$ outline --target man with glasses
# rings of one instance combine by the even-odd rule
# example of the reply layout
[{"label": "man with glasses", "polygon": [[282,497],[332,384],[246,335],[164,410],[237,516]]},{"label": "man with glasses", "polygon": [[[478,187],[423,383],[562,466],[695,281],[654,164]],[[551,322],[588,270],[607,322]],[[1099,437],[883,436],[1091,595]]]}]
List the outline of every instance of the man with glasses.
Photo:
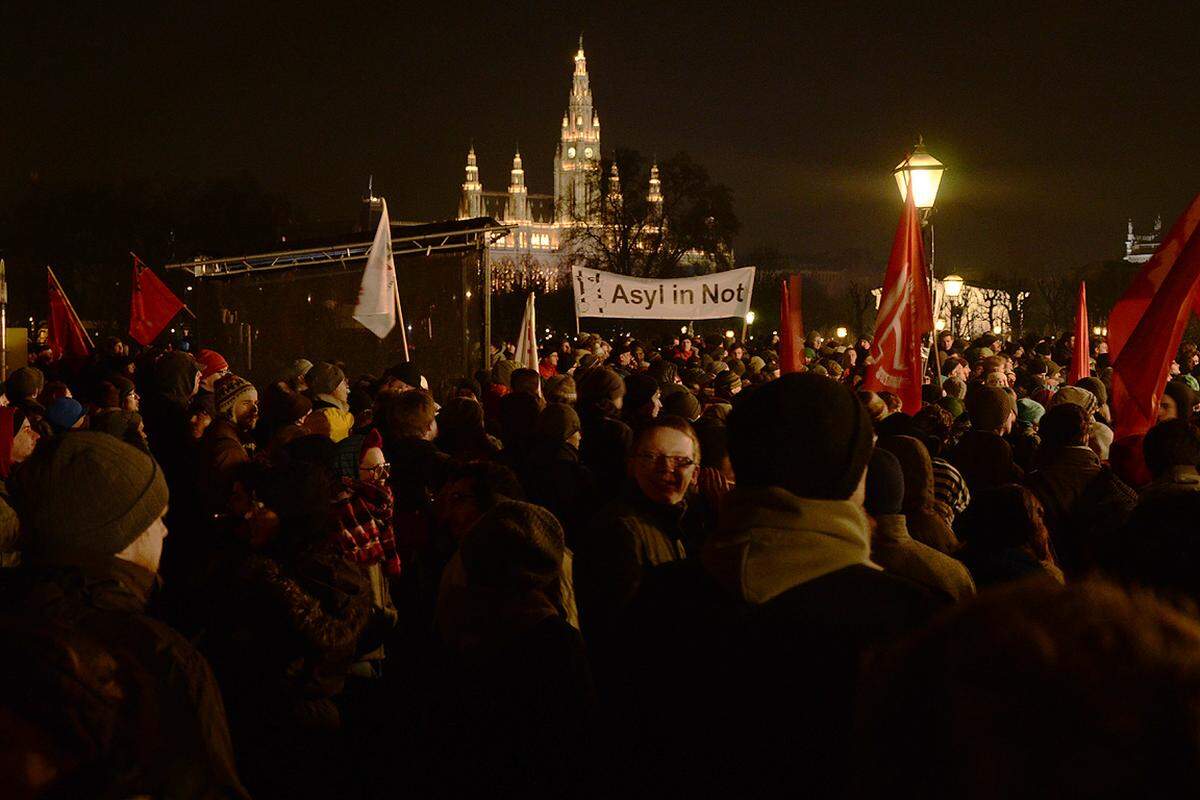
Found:
[{"label": "man with glasses", "polygon": [[620,613],[636,592],[646,568],[684,558],[684,516],[687,508],[685,497],[696,476],[700,454],[699,442],[689,423],[677,417],[661,416],[642,427],[634,438],[628,461],[629,480],[618,498],[600,511],[582,537],[577,555],[576,578],[582,624],[591,644],[607,635]]}]

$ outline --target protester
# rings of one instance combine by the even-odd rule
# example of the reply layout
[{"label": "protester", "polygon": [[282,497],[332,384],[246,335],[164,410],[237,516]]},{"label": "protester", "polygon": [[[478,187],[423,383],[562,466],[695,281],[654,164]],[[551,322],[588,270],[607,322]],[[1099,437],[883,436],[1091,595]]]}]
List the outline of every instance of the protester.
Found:
[{"label": "protester", "polygon": [[[12,497],[27,533],[22,549],[23,563],[0,584],[0,611],[40,620],[44,626],[83,633],[99,646],[107,649],[131,683],[115,724],[139,731],[127,761],[99,765],[94,775],[121,787],[119,796],[147,795],[170,797],[249,797],[238,780],[220,692],[205,661],[182,636],[147,614],[167,533],[163,520],[169,493],[160,467],[144,453],[103,433],[79,432],[41,443],[13,478]],[[47,774],[69,786],[78,765],[51,751]],[[77,785],[92,797],[115,789],[111,785]],[[24,687],[6,686],[6,691],[24,691]]]},{"label": "protester", "polygon": [[1063,582],[1063,575],[1055,561],[1044,520],[1041,503],[1031,491],[1016,483],[988,488],[976,494],[959,527],[965,545],[955,555],[967,566],[976,585],[981,589],[1034,576]]}]

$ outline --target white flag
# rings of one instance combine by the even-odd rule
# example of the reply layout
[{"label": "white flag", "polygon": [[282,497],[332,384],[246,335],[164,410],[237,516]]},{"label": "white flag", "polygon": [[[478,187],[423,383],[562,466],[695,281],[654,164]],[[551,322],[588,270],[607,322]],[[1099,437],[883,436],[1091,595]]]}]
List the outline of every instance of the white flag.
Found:
[{"label": "white flag", "polygon": [[515,360],[519,366],[538,371],[538,363],[536,329],[535,296],[532,292],[528,296],[524,314],[517,342]]},{"label": "white flag", "polygon": [[394,262],[391,243],[391,232],[386,203],[381,199],[382,206],[381,215],[376,233],[367,257],[367,263],[364,271],[353,318],[381,339],[386,337],[397,323],[398,295]]}]

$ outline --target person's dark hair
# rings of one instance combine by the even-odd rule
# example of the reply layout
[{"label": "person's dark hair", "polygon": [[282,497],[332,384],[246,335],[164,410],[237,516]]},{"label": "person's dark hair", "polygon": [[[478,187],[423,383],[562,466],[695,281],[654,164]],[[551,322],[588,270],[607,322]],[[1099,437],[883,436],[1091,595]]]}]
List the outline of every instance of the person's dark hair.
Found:
[{"label": "person's dark hair", "polygon": [[728,419],[730,458],[740,487],[781,487],[799,496],[823,499],[849,499],[860,483],[873,446],[873,434],[870,418],[858,399],[845,385],[810,373],[790,373],[758,387],[736,406]]},{"label": "person's dark hair", "polygon": [[457,398],[470,396],[478,400],[482,400],[482,392],[479,381],[471,378],[461,378],[456,380],[450,385],[450,398]]},{"label": "person's dark hair", "polygon": [[1028,581],[993,590],[943,616],[885,656],[871,670],[861,695],[860,756],[873,767],[862,776],[861,795],[905,799],[936,797],[1004,798],[1041,796],[1124,798],[1178,795],[1180,787],[1200,784],[1200,624],[1143,593],[1125,591],[1108,583],[1093,580],[1063,585],[1048,581]]},{"label": "person's dark hair", "polygon": [[1048,410],[1041,419],[1038,426],[1038,432],[1042,442],[1041,447],[1044,452],[1068,446],[1080,446],[1086,444],[1091,431],[1091,419],[1083,408],[1073,403],[1061,403]]},{"label": "person's dark hair", "polygon": [[640,447],[656,430],[663,429],[675,430],[687,436],[692,442],[694,452],[693,459],[699,463],[702,457],[701,442],[692,424],[680,417],[669,415],[660,415],[641,424],[634,433],[629,453],[631,457],[638,451]]},{"label": "person's dark hair", "polygon": [[385,439],[394,439],[409,436],[423,436],[435,418],[436,409],[432,396],[421,390],[410,390],[395,394],[385,394],[378,398],[374,419]]},{"label": "person's dark hair", "polygon": [[1177,418],[1157,424],[1148,431],[1143,440],[1143,452],[1146,464],[1152,473],[1157,476],[1174,466],[1196,466],[1200,459],[1200,430],[1194,424],[1183,418]]},{"label": "person's dark hair", "polygon": [[481,513],[485,513],[504,499],[515,500],[524,500],[524,491],[515,473],[507,466],[488,461],[452,461],[448,467],[446,485],[463,480],[469,481],[473,500]]},{"label": "person's dark hair", "polygon": [[510,386],[513,392],[523,392],[534,395],[538,394],[540,382],[540,376],[537,371],[527,368],[518,368],[514,369],[510,377]]},{"label": "person's dark hair", "polygon": [[724,425],[712,420],[700,420],[695,425],[695,431],[699,442],[701,455],[699,466],[720,468],[725,459],[729,457],[728,436],[728,428]]},{"label": "person's dark hair", "polygon": [[912,434],[923,442],[932,457],[938,456],[944,444],[951,436],[954,426],[954,419],[950,412],[939,405],[928,405],[923,408],[912,417]]},{"label": "person's dark hair", "polygon": [[[279,534],[271,545],[283,553],[294,553],[327,541],[331,535],[333,484],[331,469],[315,460],[291,457],[263,474],[258,494],[261,501],[278,515],[280,522]],[[304,439],[288,444],[293,445]]]},{"label": "person's dark hair", "polygon": [[1041,561],[1050,556],[1048,534],[1044,521],[1044,513],[1041,503],[1029,489],[1016,484],[1008,484],[985,489],[972,495],[972,501],[954,528],[975,552],[993,552],[1008,548],[1026,547]]}]

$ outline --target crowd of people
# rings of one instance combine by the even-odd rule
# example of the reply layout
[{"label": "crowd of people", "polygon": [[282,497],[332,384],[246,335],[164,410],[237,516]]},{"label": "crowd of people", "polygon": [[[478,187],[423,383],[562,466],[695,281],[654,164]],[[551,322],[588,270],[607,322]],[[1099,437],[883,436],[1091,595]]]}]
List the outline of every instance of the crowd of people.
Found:
[{"label": "crowd of people", "polygon": [[[920,408],[905,408],[897,395],[862,390],[871,346],[809,335],[801,371],[780,375],[778,342],[690,336],[641,341],[587,335],[548,341],[537,369],[516,364],[512,346],[497,349],[489,369],[431,386],[419,363],[401,362],[378,375],[348,375],[337,361],[298,360],[257,387],[212,350],[141,349],[108,339],[86,364],[42,363],[9,374],[0,411],[0,732],[0,784],[9,798],[596,797],[738,797],[1153,797],[1200,784],[1200,441],[1196,423],[1200,352],[1183,347],[1150,432],[1114,442],[1106,345],[1062,336],[935,338]],[[1090,375],[1070,384],[1063,373],[1076,347],[1088,348]]]}]

